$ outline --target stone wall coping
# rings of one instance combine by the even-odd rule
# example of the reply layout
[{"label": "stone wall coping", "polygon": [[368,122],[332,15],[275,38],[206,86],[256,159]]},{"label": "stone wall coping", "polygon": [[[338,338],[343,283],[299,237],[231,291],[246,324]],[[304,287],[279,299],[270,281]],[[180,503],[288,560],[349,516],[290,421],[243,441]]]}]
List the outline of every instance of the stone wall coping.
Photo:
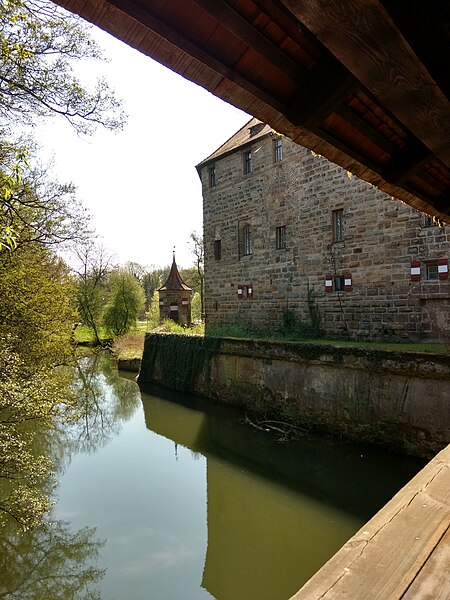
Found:
[{"label": "stone wall coping", "polygon": [[224,354],[244,356],[261,359],[306,362],[318,364],[326,364],[337,368],[350,367],[363,370],[380,370],[392,373],[435,379],[450,379],[450,354],[429,353],[425,354],[407,351],[387,350],[373,348],[338,345],[302,342],[294,342],[266,340],[256,340],[237,338],[220,338],[220,353]]}]

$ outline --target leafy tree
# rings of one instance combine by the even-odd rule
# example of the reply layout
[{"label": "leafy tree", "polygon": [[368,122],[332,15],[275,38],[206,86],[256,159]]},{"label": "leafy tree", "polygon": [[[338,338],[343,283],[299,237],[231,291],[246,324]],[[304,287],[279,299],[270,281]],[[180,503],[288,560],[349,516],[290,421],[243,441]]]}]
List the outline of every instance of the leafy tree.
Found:
[{"label": "leafy tree", "polygon": [[153,300],[155,292],[158,288],[162,286],[164,282],[167,278],[170,270],[169,266],[162,268],[158,268],[154,267],[149,270],[143,275],[142,280],[142,285],[144,290],[146,303],[145,306],[145,310],[148,311],[151,309],[151,304]]},{"label": "leafy tree", "polygon": [[61,9],[48,0],[5,0],[0,7],[0,115],[3,119],[3,127],[19,118],[21,123],[33,123],[37,116],[61,115],[81,133],[89,133],[98,123],[113,130],[122,126],[123,120],[120,103],[104,80],[98,80],[94,89],[90,91],[85,88],[74,74],[73,63],[82,59],[101,59],[101,51],[89,35],[87,25],[78,17]]},{"label": "leafy tree", "polygon": [[84,324],[88,325],[93,331],[97,344],[101,344],[100,335],[100,329],[102,322],[104,309],[107,301],[108,287],[108,276],[112,268],[112,259],[102,246],[98,245],[92,241],[76,249],[75,253],[78,264],[74,269],[76,276],[76,306],[80,317]]},{"label": "leafy tree", "polygon": [[155,291],[152,298],[150,305],[149,310],[145,313],[149,328],[156,328],[160,323],[159,299],[159,292]]},{"label": "leafy tree", "polygon": [[200,321],[202,317],[201,306],[201,298],[199,292],[195,292],[192,298],[191,303],[191,319],[193,322],[198,321]]},{"label": "leafy tree", "polygon": [[66,265],[45,247],[30,245],[21,247],[13,252],[0,252],[0,483],[0,527],[6,516],[26,528],[35,525],[49,506],[47,497],[41,488],[52,474],[49,461],[35,452],[35,437],[27,423],[38,421],[46,428],[52,424],[54,417],[62,411],[70,410],[73,398],[67,389],[68,381],[64,369],[54,369],[71,355],[71,334],[75,315],[72,306],[72,281]]},{"label": "leafy tree", "polygon": [[195,267],[197,271],[199,283],[199,289],[201,305],[201,314],[203,319],[204,311],[204,246],[203,237],[199,234],[193,231],[190,236],[191,242],[191,250],[195,260]]},{"label": "leafy tree", "polygon": [[143,289],[138,280],[125,269],[117,269],[110,274],[110,299],[106,307],[104,317],[104,323],[107,329],[116,337],[127,333],[136,323],[137,318],[141,311],[145,303],[145,297]]},{"label": "leafy tree", "polygon": [[80,19],[63,11],[47,0],[6,0],[0,6],[0,320],[0,527],[15,522],[26,528],[35,526],[49,505],[47,494],[51,480],[51,465],[38,451],[37,437],[30,429],[30,422],[41,422],[44,432],[53,426],[56,415],[74,416],[74,403],[65,370],[60,366],[70,358],[73,325],[76,317],[73,308],[73,279],[67,267],[55,253],[55,245],[74,240],[87,240],[86,214],[75,200],[73,187],[48,180],[43,169],[29,166],[30,150],[3,139],[15,123],[32,124],[37,117],[61,114],[80,133],[90,132],[98,123],[113,129],[121,126],[123,119],[119,104],[105,82],[100,80],[93,91],[86,90],[74,75],[72,62],[82,58],[100,58],[99,51]]},{"label": "leafy tree", "polygon": [[136,262],[132,261],[127,261],[124,268],[139,281],[142,283],[142,280],[146,272],[146,271],[145,267]]}]

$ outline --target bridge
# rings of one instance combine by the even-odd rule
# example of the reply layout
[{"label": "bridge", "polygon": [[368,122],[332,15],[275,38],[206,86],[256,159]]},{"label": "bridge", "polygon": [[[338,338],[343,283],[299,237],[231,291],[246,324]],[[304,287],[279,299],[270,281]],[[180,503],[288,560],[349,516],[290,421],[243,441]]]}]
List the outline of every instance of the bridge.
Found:
[{"label": "bridge", "polygon": [[[445,0],[400,2],[392,0],[59,0],[58,4],[79,15],[219,97],[271,125],[274,129],[344,168],[388,194],[445,222],[450,222],[450,4]],[[446,449],[327,563],[294,598],[300,599],[351,597],[420,599],[449,597],[449,480],[450,450]]]},{"label": "bridge", "polygon": [[395,0],[202,0],[56,0],[60,4],[235,106],[269,124],[279,132],[332,161],[387,193],[446,222],[450,221],[450,6],[447,0],[399,2]]}]

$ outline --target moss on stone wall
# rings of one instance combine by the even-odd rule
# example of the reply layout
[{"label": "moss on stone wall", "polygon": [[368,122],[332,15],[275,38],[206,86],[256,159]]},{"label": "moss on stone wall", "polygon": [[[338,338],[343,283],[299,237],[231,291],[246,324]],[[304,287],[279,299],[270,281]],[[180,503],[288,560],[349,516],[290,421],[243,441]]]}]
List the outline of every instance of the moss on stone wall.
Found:
[{"label": "moss on stone wall", "polygon": [[220,338],[169,334],[147,334],[145,341],[142,363],[138,382],[151,382],[155,380],[155,367],[161,371],[157,382],[168,388],[183,392],[193,391],[194,383],[199,375],[208,369],[211,358],[219,352],[220,346]]}]

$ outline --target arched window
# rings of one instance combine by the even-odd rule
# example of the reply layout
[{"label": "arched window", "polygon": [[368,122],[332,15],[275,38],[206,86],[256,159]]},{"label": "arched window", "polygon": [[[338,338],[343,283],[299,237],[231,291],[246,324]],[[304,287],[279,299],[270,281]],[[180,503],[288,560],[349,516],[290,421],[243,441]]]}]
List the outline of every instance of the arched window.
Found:
[{"label": "arched window", "polygon": [[253,243],[251,226],[250,225],[246,225],[243,229],[243,255],[251,255],[253,250]]}]

